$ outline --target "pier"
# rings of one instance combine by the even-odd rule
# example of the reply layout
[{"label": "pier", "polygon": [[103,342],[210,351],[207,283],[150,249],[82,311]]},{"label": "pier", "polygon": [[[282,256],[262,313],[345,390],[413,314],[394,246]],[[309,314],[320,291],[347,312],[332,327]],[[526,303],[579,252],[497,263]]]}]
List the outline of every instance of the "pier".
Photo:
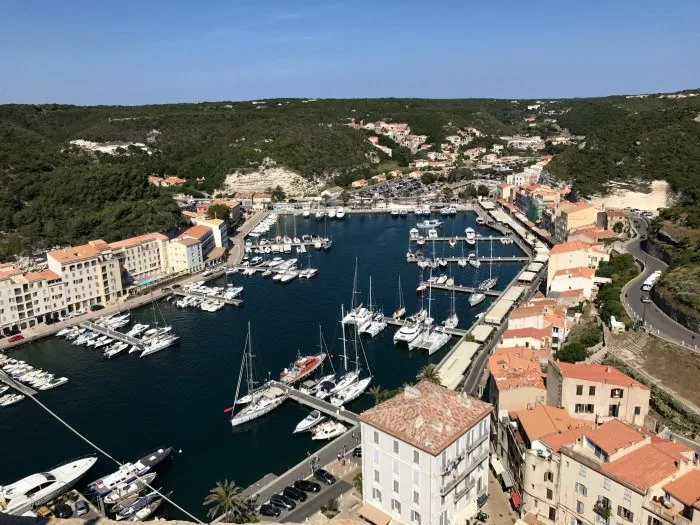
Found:
[{"label": "pier", "polygon": [[143,340],[129,336],[122,332],[108,328],[102,326],[89,321],[85,321],[78,326],[82,327],[92,332],[111,337],[113,339],[123,342],[141,349],[143,349]]},{"label": "pier", "polygon": [[498,297],[505,292],[497,290],[486,290],[474,287],[469,287],[461,285],[448,285],[444,284],[430,283],[424,281],[420,283],[426,287],[426,288],[430,286],[434,289],[468,293],[482,293],[488,296],[494,297]]},{"label": "pier", "polygon": [[4,371],[0,370],[0,381],[5,383],[12,388],[27,396],[33,396],[38,393],[31,388],[16,381],[12,378]]},{"label": "pier", "polygon": [[[467,330],[455,328],[451,328],[441,327],[444,333],[455,336],[462,337],[467,334]],[[402,319],[397,319],[390,317],[385,317],[384,320],[387,324],[400,327],[405,326],[409,321]]]},{"label": "pier", "polygon": [[313,409],[318,410],[335,419],[341,420],[352,425],[358,424],[358,415],[342,407],[337,407],[328,402],[307,394],[301,392],[297,389],[293,387],[271,379],[270,383],[288,394],[290,398],[300,403]]},{"label": "pier", "polygon": [[[503,240],[512,240],[512,237],[508,236],[477,236],[474,240],[477,242],[502,241]],[[423,239],[427,241],[448,241],[453,240],[466,242],[466,237],[462,236],[446,237],[441,236],[432,238],[427,236],[423,236]],[[418,237],[411,237],[408,241],[414,242],[418,241]]]},{"label": "pier", "polygon": [[[526,256],[503,256],[501,257],[479,257],[478,260],[482,262],[529,262],[530,258]],[[422,257],[417,257],[414,255],[410,257],[407,257],[407,262],[417,262],[423,259],[427,260],[431,260],[430,258]],[[457,262],[461,259],[466,259],[466,257],[440,257],[437,259],[443,259],[449,262]]]},{"label": "pier", "polygon": [[226,299],[219,297],[196,292],[187,292],[179,290],[172,290],[173,294],[179,297],[190,297],[208,300],[214,300],[223,302],[226,304],[236,306],[240,306],[244,303],[242,299]]}]

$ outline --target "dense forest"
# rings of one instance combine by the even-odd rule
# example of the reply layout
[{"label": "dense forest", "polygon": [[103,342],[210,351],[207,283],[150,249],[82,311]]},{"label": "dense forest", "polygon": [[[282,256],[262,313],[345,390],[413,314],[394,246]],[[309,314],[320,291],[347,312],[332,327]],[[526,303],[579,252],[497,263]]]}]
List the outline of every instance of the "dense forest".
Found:
[{"label": "dense forest", "polygon": [[[463,126],[473,126],[490,136],[481,140],[493,143],[498,135],[529,132],[522,119],[536,113],[539,125],[533,132],[549,136],[562,126],[577,135],[587,135],[584,148],[568,148],[551,163],[553,173],[561,179],[572,180],[579,191],[589,193],[603,188],[607,179],[666,177],[685,196],[692,213],[698,196],[697,180],[699,163],[700,123],[693,121],[699,110],[698,98],[681,100],[608,98],[546,101],[538,111],[526,110],[534,102],[484,99],[442,100],[410,99],[361,99],[304,101],[297,99],[266,100],[259,102],[215,102],[127,107],[116,106],[0,105],[0,260],[61,244],[76,243],[99,237],[109,241],[148,231],[168,231],[182,222],[169,191],[149,185],[146,177],[156,173],[186,178],[185,192],[212,191],[233,171],[256,168],[267,157],[309,179],[345,183],[372,171],[371,157],[383,161],[390,160],[368,142],[366,133],[347,127],[349,120],[407,122],[414,133],[427,135],[430,143],[438,145]],[[87,152],[69,144],[75,138],[99,142],[137,142],[147,145],[149,152],[132,146],[116,155]],[[410,159],[410,152],[402,147],[392,161],[405,166]],[[397,148],[393,142],[383,137],[381,143]]]}]

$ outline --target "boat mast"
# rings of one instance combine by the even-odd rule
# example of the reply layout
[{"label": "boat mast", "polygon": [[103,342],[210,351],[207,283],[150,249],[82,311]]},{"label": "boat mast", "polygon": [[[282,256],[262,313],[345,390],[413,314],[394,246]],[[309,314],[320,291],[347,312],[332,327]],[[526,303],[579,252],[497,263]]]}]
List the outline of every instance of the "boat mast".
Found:
[{"label": "boat mast", "polygon": [[373,307],[372,288],[372,278],[370,275],[369,282],[369,309],[370,313],[373,313]]},{"label": "boat mast", "polygon": [[493,235],[490,240],[490,259],[491,259],[489,263],[489,280],[493,279],[492,278],[492,274],[493,256]]},{"label": "boat mast", "polygon": [[399,302],[399,309],[403,308],[404,306],[403,294],[402,293],[401,278],[399,274],[398,280],[398,284]]},{"label": "boat mast", "polygon": [[344,317],[344,309],[341,304],[341,325],[342,335],[341,339],[343,343],[343,365],[345,373],[347,374],[347,360],[346,345],[345,332],[344,327],[345,325],[343,321]]},{"label": "boat mast", "polygon": [[252,336],[251,331],[250,322],[248,322],[248,342],[247,357],[248,361],[247,370],[247,375],[248,393],[252,395],[254,389],[253,366],[252,341]]}]

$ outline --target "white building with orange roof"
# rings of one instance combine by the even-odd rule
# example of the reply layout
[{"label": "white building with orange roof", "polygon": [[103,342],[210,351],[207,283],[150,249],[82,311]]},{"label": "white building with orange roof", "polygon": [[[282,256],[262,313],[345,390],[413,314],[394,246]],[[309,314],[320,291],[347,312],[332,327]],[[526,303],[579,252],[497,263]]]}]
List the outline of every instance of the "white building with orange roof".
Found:
[{"label": "white building with orange roof", "polygon": [[611,366],[579,363],[573,364],[551,360],[547,374],[547,404],[564,408],[576,416],[600,422],[616,418],[632,424],[642,426],[649,409],[650,389],[644,385]]},{"label": "white building with orange roof", "polygon": [[215,246],[221,248],[227,248],[229,243],[228,228],[225,220],[214,218],[212,219],[194,219],[194,224],[208,227],[212,231]]},{"label": "white building with orange roof", "polygon": [[513,347],[522,346],[535,349],[547,349],[551,348],[551,339],[552,335],[550,327],[541,328],[527,327],[528,328],[510,329],[506,329],[501,336],[500,345],[506,347]]},{"label": "white building with orange roof", "polygon": [[592,300],[592,294],[594,286],[595,269],[586,266],[559,270],[554,273],[552,280],[549,284],[548,292],[563,292],[576,290],[581,292],[582,297],[588,300]]},{"label": "white building with orange roof", "polygon": [[[593,430],[588,431],[575,442],[562,446],[561,453],[557,523],[564,525],[624,524],[655,525],[690,525],[699,519],[694,507],[683,504],[672,496],[669,490],[684,498],[699,493],[695,452],[683,444],[657,437],[638,427],[630,426],[618,420],[612,420]],[[690,519],[681,514],[685,510]]]},{"label": "white building with orange roof", "polygon": [[406,388],[403,392],[361,414],[363,506],[358,513],[374,523],[402,523],[447,525],[451,523],[461,523],[474,517],[478,511],[477,500],[488,493],[489,428],[492,405],[427,381],[422,381],[416,385]]},{"label": "white building with orange roof", "polygon": [[159,233],[146,234],[111,243],[102,243],[94,245],[103,253],[111,252],[119,262],[122,281],[126,283],[136,283],[143,279],[158,276],[162,276],[167,272],[168,264],[168,237]]},{"label": "white building with orange roof", "polygon": [[592,244],[579,241],[571,241],[553,246],[549,253],[547,281],[548,290],[557,271],[582,267],[589,267],[596,270],[601,261],[609,261],[610,255],[602,244]]},{"label": "white building with orange roof", "polygon": [[495,349],[488,359],[489,378],[487,384],[487,397],[489,402],[493,404],[495,420],[499,420],[506,416],[510,411],[523,409],[536,404],[542,404],[546,403],[547,393],[544,379],[549,353],[547,348],[541,350],[520,346],[518,347],[499,347]]}]

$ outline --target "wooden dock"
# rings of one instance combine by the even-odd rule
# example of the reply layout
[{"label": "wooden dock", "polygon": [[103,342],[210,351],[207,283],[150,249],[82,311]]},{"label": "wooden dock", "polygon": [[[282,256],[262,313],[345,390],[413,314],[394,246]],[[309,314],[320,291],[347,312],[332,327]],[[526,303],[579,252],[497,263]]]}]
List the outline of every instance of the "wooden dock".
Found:
[{"label": "wooden dock", "polygon": [[0,370],[0,380],[12,388],[27,396],[33,396],[38,393],[31,388],[17,381],[12,378],[4,371]]},{"label": "wooden dock", "polygon": [[301,392],[296,388],[271,379],[270,383],[288,394],[290,398],[299,403],[314,409],[318,410],[335,419],[341,420],[354,425],[358,423],[358,415],[344,408],[335,406],[329,402],[319,399],[315,397]]},{"label": "wooden dock", "polygon": [[[467,330],[460,329],[456,328],[448,328],[442,327],[443,331],[447,334],[460,337],[464,336],[467,332]],[[406,325],[409,322],[404,319],[397,319],[390,317],[385,317],[384,321],[388,324],[401,327]],[[435,326],[440,326],[439,324]]]},{"label": "wooden dock", "polygon": [[420,284],[426,286],[426,290],[429,285],[434,289],[467,293],[482,293],[488,296],[498,297],[505,292],[496,290],[485,290],[474,287],[471,287],[459,285],[450,285],[433,283],[431,284],[424,281]]},{"label": "wooden dock", "polygon": [[243,304],[243,299],[226,299],[219,297],[208,295],[202,293],[194,292],[186,292],[178,289],[172,291],[173,294],[180,297],[190,297],[202,299],[211,300],[221,301],[228,305],[239,306]]},{"label": "wooden dock", "polygon": [[143,350],[143,341],[140,339],[126,335],[125,333],[102,326],[89,321],[84,321],[86,322],[80,323],[80,327],[85,328],[90,331],[104,335],[121,342],[123,342]]}]

